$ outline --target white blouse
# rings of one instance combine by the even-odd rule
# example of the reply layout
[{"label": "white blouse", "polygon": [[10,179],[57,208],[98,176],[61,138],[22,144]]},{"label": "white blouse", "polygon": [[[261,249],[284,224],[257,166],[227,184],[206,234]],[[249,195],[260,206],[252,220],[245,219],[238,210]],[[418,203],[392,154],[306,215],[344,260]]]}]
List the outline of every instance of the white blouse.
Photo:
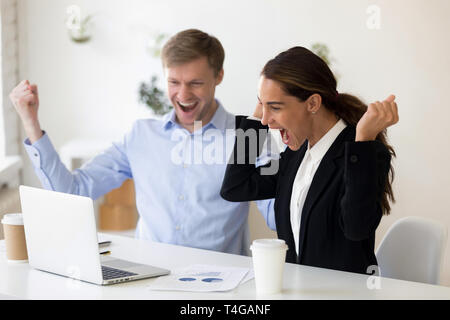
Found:
[{"label": "white blouse", "polygon": [[299,246],[299,235],[301,220],[301,216],[304,203],[316,171],[323,157],[341,132],[346,128],[346,124],[341,118],[311,149],[308,142],[308,148],[300,165],[293,184],[293,188],[291,196],[290,209],[290,218],[295,244],[296,253],[299,254],[298,250]]}]

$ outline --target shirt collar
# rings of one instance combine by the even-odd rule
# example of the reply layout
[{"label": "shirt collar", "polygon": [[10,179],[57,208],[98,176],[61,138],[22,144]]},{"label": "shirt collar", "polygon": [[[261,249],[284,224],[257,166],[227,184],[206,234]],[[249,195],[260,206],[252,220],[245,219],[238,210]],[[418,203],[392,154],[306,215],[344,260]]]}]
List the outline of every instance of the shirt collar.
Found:
[{"label": "shirt collar", "polygon": [[175,111],[173,108],[169,113],[165,114],[162,119],[162,125],[163,129],[167,130],[173,126],[174,125],[176,125],[176,118]]},{"label": "shirt collar", "polygon": [[[215,99],[218,107],[215,113],[209,123],[203,126],[204,130],[211,125],[217,129],[224,131],[226,129],[227,113],[219,100]],[[175,109],[172,109],[170,113],[166,114],[162,119],[162,125],[165,130],[167,130],[175,125],[176,126],[180,126],[176,121],[176,116]]]},{"label": "shirt collar", "polygon": [[326,153],[338,136],[347,126],[347,125],[341,118],[311,149],[308,142],[308,150],[310,154],[313,161],[318,163],[323,158]]}]

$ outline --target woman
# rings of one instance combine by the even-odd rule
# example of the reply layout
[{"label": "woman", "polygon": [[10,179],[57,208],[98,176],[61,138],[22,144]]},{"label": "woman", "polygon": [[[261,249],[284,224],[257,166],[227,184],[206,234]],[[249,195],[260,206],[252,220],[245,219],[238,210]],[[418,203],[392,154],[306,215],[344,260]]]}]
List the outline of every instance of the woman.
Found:
[{"label": "woman", "polygon": [[[283,141],[288,147],[277,162],[267,166],[279,168],[275,174],[267,175],[266,167],[256,169],[250,156],[252,147],[246,139],[245,163],[236,143],[234,153],[227,168],[221,192],[223,198],[230,201],[248,201],[275,197],[275,218],[278,237],[286,241],[288,248],[286,262],[360,273],[366,273],[369,267],[377,264],[374,252],[375,232],[383,214],[387,215],[390,211],[389,201],[394,201],[392,189],[393,171],[390,161],[395,152],[386,142],[386,128],[398,122],[397,106],[392,95],[386,101],[373,103],[367,106],[354,96],[337,92],[335,78],[325,62],[306,48],[294,47],[280,54],[266,64],[261,74],[257,107],[254,116],[262,120],[258,121],[245,117],[237,117],[237,129],[279,129]],[[259,147],[264,141],[257,141]]]}]

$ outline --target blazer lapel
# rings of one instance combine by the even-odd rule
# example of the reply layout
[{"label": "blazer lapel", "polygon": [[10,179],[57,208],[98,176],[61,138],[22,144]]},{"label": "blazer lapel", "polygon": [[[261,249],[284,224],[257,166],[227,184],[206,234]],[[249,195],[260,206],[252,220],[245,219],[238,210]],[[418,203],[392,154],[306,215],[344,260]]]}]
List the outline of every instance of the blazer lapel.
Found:
[{"label": "blazer lapel", "polygon": [[330,180],[334,175],[337,168],[334,160],[344,155],[344,143],[352,128],[348,125],[340,134],[333,143],[323,158],[315,174],[308,192],[302,211],[299,240],[299,255],[296,260],[299,264],[305,241],[306,230],[311,212],[314,207],[315,203],[319,200],[322,193],[324,191]]}]

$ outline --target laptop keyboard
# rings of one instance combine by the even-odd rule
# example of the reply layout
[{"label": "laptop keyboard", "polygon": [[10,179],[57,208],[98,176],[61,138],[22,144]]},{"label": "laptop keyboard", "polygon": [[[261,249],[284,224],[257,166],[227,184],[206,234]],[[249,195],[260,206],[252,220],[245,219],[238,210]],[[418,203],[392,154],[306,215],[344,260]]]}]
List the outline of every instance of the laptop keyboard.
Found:
[{"label": "laptop keyboard", "polygon": [[122,270],[109,267],[105,266],[102,265],[102,270],[103,278],[104,280],[108,280],[118,278],[137,275],[136,273],[129,272]]}]

